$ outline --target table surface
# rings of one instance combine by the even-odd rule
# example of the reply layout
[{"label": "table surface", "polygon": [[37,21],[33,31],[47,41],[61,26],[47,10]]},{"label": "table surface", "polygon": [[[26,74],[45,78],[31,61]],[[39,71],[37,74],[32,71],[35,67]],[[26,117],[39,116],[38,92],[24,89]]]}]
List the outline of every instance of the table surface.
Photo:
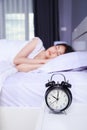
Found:
[{"label": "table surface", "polygon": [[68,110],[67,108],[67,111],[63,113],[59,114],[54,114],[51,112],[50,111],[45,105],[44,108],[40,116],[37,126],[35,130],[87,130],[87,104],[72,104]]}]

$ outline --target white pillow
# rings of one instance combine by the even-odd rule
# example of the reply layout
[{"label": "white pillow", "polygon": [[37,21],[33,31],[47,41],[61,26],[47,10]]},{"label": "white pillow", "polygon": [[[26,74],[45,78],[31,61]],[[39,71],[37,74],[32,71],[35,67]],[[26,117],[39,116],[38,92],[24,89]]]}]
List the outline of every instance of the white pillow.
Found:
[{"label": "white pillow", "polygon": [[57,57],[51,60],[42,67],[38,69],[40,72],[45,71],[43,72],[47,72],[50,73],[48,72],[63,71],[68,71],[74,69],[76,69],[82,67],[87,67],[87,51],[82,51],[84,52],[73,52],[64,54]]}]

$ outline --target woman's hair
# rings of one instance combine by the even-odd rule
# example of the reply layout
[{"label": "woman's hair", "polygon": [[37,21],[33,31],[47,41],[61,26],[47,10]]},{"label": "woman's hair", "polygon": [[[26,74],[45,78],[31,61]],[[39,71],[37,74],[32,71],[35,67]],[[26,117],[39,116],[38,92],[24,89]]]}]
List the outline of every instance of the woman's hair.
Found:
[{"label": "woman's hair", "polygon": [[74,50],[70,45],[63,43],[65,44],[61,43],[60,44],[56,44],[56,47],[58,45],[62,45],[66,47],[66,49],[65,53],[74,52]]}]

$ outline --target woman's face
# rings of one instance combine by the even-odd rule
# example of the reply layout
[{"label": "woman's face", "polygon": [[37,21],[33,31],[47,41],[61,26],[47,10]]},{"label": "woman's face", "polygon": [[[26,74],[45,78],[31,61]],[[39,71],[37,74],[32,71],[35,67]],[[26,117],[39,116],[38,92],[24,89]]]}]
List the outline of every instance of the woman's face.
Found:
[{"label": "woman's face", "polygon": [[65,53],[66,49],[67,48],[63,45],[56,45],[58,46],[53,46],[47,49],[46,52],[46,58],[50,59],[53,58],[54,58]]}]

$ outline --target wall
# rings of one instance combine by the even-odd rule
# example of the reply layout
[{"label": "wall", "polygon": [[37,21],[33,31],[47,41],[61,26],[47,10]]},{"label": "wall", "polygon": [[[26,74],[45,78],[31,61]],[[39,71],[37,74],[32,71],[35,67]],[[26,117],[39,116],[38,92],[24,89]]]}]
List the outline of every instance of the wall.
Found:
[{"label": "wall", "polygon": [[74,28],[76,28],[80,23],[87,15],[87,0],[72,0],[72,30],[73,32]]},{"label": "wall", "polygon": [[59,11],[60,27],[60,40],[62,40],[67,41],[70,45],[72,41],[72,33],[73,31],[80,23],[87,15],[87,0],[59,0]]},{"label": "wall", "polygon": [[72,40],[71,36],[72,32],[71,33],[72,29],[71,30],[72,25],[71,27],[72,21],[72,15],[71,17],[72,11],[72,0],[59,0],[59,18],[60,22],[59,20],[60,26],[59,24],[60,28],[60,40],[68,42],[70,45],[71,43],[71,38]]}]

